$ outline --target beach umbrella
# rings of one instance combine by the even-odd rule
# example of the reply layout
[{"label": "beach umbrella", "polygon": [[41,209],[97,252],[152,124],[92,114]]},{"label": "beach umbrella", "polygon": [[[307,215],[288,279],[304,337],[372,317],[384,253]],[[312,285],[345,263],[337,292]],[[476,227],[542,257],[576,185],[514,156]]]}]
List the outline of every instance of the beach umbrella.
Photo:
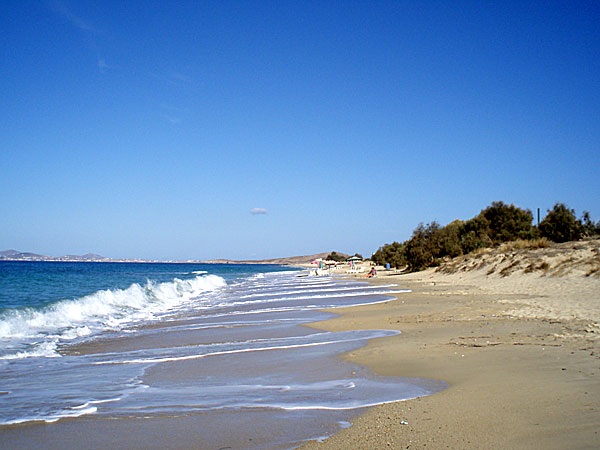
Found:
[{"label": "beach umbrella", "polygon": [[350,264],[351,268],[354,269],[356,261],[362,261],[362,258],[360,258],[356,256],[353,256],[347,259],[347,260]]},{"label": "beach umbrella", "polygon": [[318,264],[319,268],[322,268],[324,262],[322,258],[317,258],[310,263],[313,264]]}]

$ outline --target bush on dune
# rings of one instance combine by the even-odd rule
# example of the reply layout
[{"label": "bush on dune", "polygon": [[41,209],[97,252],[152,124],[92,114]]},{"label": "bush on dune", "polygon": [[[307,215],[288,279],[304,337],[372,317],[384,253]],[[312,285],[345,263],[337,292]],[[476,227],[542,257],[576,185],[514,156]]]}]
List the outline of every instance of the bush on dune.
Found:
[{"label": "bush on dune", "polygon": [[488,227],[488,236],[494,244],[520,239],[530,239],[534,237],[534,234],[532,226],[533,216],[530,210],[524,210],[513,205],[507,205],[501,202],[494,202],[487,208],[480,212],[480,216],[487,221]]},{"label": "bush on dune", "polygon": [[480,215],[476,216],[476,217],[461,223],[459,231],[460,246],[463,253],[466,254],[470,253],[480,248],[490,247],[493,244],[488,232],[489,226],[489,221]]},{"label": "bush on dune", "polygon": [[405,256],[409,270],[419,270],[423,268],[428,267],[434,264],[436,260],[436,251],[433,236],[439,229],[439,225],[435,222],[425,226],[421,223],[413,232],[411,239],[405,244]]},{"label": "bush on dune", "polygon": [[539,225],[540,235],[556,242],[564,242],[581,239],[584,229],[580,221],[576,219],[575,211],[569,208],[565,205],[561,203],[557,203],[548,213],[544,219]]},{"label": "bush on dune", "polygon": [[549,240],[544,237],[540,238],[523,240],[525,239],[519,239],[514,241],[510,241],[501,245],[500,248],[506,250],[515,250],[532,249],[547,248],[549,245]]},{"label": "bush on dune", "polygon": [[380,265],[390,264],[393,268],[400,268],[406,266],[406,260],[404,254],[404,245],[397,242],[393,242],[392,244],[386,244],[378,249],[372,256],[371,259],[375,264]]},{"label": "bush on dune", "polygon": [[539,228],[532,226],[533,215],[530,211],[498,201],[493,203],[474,218],[464,221],[456,220],[443,227],[434,221],[426,225],[422,223],[417,226],[410,239],[402,243],[396,242],[382,246],[371,257],[372,261],[380,265],[390,264],[391,268],[406,268],[411,271],[415,271],[438,265],[444,260],[473,252],[479,249],[493,247],[508,242],[513,242],[515,248],[541,248],[548,245],[548,240],[559,242],[579,239],[584,236],[600,235],[600,222],[594,223],[591,219],[589,213],[585,212],[582,221],[576,219],[574,211],[569,209],[563,204],[557,203],[540,224]]}]

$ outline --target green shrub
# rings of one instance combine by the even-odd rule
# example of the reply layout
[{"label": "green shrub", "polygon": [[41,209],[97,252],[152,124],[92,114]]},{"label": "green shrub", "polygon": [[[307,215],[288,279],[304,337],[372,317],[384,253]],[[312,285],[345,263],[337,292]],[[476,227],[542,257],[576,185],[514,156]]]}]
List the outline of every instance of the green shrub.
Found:
[{"label": "green shrub", "polygon": [[513,205],[506,205],[501,201],[494,202],[479,214],[488,221],[488,235],[494,244],[520,239],[529,239],[533,238],[532,225],[533,216],[530,210],[524,210]]},{"label": "green shrub", "polygon": [[583,229],[583,234],[586,236],[591,237],[595,236],[600,235],[600,219],[598,222],[594,223],[588,211],[584,211],[581,221]]},{"label": "green shrub", "polygon": [[338,262],[342,262],[346,261],[346,255],[335,252],[337,251],[332,251],[326,258],[326,260],[329,260]]},{"label": "green shrub", "polygon": [[489,221],[480,214],[474,218],[460,224],[459,229],[459,240],[462,252],[466,254],[470,253],[480,248],[488,247],[492,245],[492,241],[489,235]]},{"label": "green shrub", "polygon": [[406,264],[404,253],[404,245],[397,242],[393,242],[392,244],[386,244],[378,249],[371,257],[371,259],[375,264],[380,265],[384,265],[389,263],[391,267],[398,268],[404,267]]},{"label": "green shrub", "polygon": [[420,224],[413,232],[411,239],[405,243],[405,256],[407,264],[410,270],[419,270],[439,264],[442,258],[448,256],[452,257],[460,255],[462,251],[458,232],[460,227],[459,224],[454,222],[443,228],[435,221],[427,225]]},{"label": "green shrub", "polygon": [[432,233],[431,237],[433,249],[433,254],[438,258],[442,258],[448,256],[453,258],[462,254],[463,252],[460,241],[460,236],[461,222],[457,220],[441,228],[439,228]]},{"label": "green shrub", "polygon": [[580,239],[584,232],[584,228],[580,221],[576,219],[575,211],[568,208],[564,203],[556,203],[552,210],[548,210],[548,213],[539,225],[540,235],[556,242],[565,242]]},{"label": "green shrub", "polygon": [[432,248],[431,236],[440,226],[435,222],[433,222],[425,227],[421,222],[413,232],[412,237],[405,244],[405,254],[409,270],[414,271],[421,270],[434,264],[435,258]]}]

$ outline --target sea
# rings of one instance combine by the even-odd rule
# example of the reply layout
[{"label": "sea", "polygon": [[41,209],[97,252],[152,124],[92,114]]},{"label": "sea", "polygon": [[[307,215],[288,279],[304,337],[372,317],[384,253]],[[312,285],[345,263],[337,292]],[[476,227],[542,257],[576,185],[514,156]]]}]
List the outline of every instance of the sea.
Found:
[{"label": "sea", "polygon": [[[331,276],[311,276],[310,271],[275,265],[156,263],[38,262],[1,261],[0,266],[0,440],[5,448],[34,448],[46,439],[45,448],[67,448],[66,429],[84,436],[86,448],[113,446],[126,448],[218,448],[292,449],[309,440],[322,440],[350,424],[350,420],[370,406],[433,394],[445,388],[442,381],[378,376],[369,369],[345,361],[340,355],[365,345],[371,339],[393,336],[399,331],[386,330],[322,331],[304,325],[334,317],[327,309],[389,301],[408,291],[395,284],[379,285]],[[184,441],[172,439],[176,424],[186,424]],[[142,436],[134,430],[148,430]]]}]

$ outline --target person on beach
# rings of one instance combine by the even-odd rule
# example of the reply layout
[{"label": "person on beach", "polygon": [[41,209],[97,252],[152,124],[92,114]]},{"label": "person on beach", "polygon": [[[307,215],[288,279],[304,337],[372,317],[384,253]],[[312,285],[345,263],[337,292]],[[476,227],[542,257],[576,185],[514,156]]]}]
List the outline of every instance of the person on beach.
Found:
[{"label": "person on beach", "polygon": [[377,275],[377,272],[375,267],[372,267],[368,274],[367,275],[368,278],[371,278]]}]

